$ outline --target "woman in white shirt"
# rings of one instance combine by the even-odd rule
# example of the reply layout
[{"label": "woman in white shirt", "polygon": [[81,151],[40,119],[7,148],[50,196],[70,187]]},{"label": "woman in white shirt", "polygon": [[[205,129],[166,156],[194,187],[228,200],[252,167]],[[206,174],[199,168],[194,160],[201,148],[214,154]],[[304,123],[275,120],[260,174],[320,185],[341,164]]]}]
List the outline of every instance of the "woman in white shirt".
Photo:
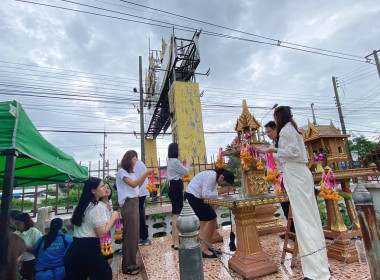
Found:
[{"label": "woman in white shirt", "polygon": [[[277,125],[277,135],[275,147],[270,147],[265,151],[278,153],[280,160],[283,165],[283,183],[289,197],[291,207],[296,231],[299,250],[300,255],[309,254],[325,246],[325,240],[322,228],[319,212],[314,193],[314,183],[312,175],[306,165],[308,162],[308,158],[302,134],[298,131],[298,127],[292,117],[290,107],[286,106],[281,106],[276,108],[274,114],[274,118]],[[302,268],[305,280],[309,279],[328,280],[330,277],[326,250],[325,249],[301,259]]]},{"label": "woman in white shirt", "polygon": [[171,201],[173,218],[172,223],[172,248],[178,251],[179,241],[179,231],[176,225],[176,222],[183,207],[183,192],[184,186],[182,180],[183,176],[189,173],[189,169],[185,167],[178,159],[180,155],[180,151],[179,147],[177,143],[171,143],[168,148],[168,158],[167,175],[167,179],[169,183],[168,195]]},{"label": "woman in white shirt", "polygon": [[72,224],[74,225],[73,242],[69,248],[64,258],[67,279],[77,280],[81,279],[85,280],[89,277],[92,280],[98,279],[107,280],[112,280],[112,271],[107,261],[104,257],[101,252],[99,239],[105,236],[109,231],[118,217],[118,213],[114,211],[109,219],[108,214],[109,211],[104,204],[99,203],[99,199],[105,195],[105,185],[101,179],[92,177],[85,181],[83,190],[78,204],[75,209],[71,219]]},{"label": "woman in white shirt", "polygon": [[[217,196],[234,190],[231,186],[234,182],[234,174],[230,171],[221,168],[217,168],[214,170],[208,170],[198,173],[191,181],[188,185],[185,192],[184,198],[187,199],[200,221],[200,236],[207,242],[211,244],[214,231],[216,227],[216,214],[213,208],[208,204],[204,203],[203,198]],[[217,256],[215,252],[210,252],[206,244],[202,243],[202,254],[204,258],[216,258]],[[222,188],[217,189],[216,184],[219,184]]]},{"label": "woman in white shirt", "polygon": [[122,263],[122,273],[130,275],[137,275],[139,272],[139,268],[136,263],[136,256],[138,247],[139,235],[139,188],[144,182],[144,181],[151,172],[151,170],[147,170],[141,177],[137,178],[134,172],[134,167],[138,159],[135,151],[130,150],[125,153],[121,162],[121,169],[118,170],[116,177],[116,181],[118,196],[118,201],[121,208],[121,213],[123,220],[123,235],[122,256],[123,254]]},{"label": "woman in white shirt", "polygon": [[34,227],[34,223],[29,214],[27,213],[20,213],[15,218],[15,222],[16,230],[15,234],[21,237],[25,241],[26,247],[26,251],[23,255],[21,259],[22,263],[20,271],[20,275],[24,278],[29,280],[30,279],[34,279],[35,267],[36,260],[33,254],[33,249],[38,240],[42,235],[42,234],[38,229]]}]

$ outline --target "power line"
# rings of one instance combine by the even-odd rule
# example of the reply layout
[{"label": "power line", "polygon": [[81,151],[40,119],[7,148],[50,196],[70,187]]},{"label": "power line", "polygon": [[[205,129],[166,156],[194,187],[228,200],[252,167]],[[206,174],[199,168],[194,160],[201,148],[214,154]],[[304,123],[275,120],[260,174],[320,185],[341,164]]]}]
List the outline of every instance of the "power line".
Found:
[{"label": "power line", "polygon": [[[277,43],[272,43],[266,42],[250,39],[233,36],[220,33],[210,32],[212,31],[202,30],[203,34],[216,37],[226,38],[244,41],[249,42],[275,46],[316,54],[337,58],[354,61],[365,63],[374,64],[366,60],[362,60],[346,57],[345,56],[358,57],[353,55],[343,54],[339,54],[343,56],[342,56],[304,49],[288,46],[283,45],[281,41],[277,41]],[[56,8],[61,9],[84,13],[121,20],[161,27],[166,28],[171,28],[174,26],[176,26],[178,30],[189,32],[194,32],[196,29],[188,27],[184,28],[178,28],[180,25],[168,23],[147,18],[130,15],[127,16],[142,18],[149,21],[162,22],[171,26],[166,26],[149,22],[141,22],[141,21],[123,18],[107,15],[73,9],[64,7],[46,4],[23,0],[14,0],[16,1],[28,3],[38,5]],[[72,3],[79,5],[85,6],[105,11],[120,14],[124,14],[120,12],[89,5],[84,4],[72,1],[62,0],[61,1]],[[296,46],[298,44],[286,43],[290,45]],[[325,50],[323,52],[338,53]],[[270,40],[275,40],[274,38]],[[311,48],[316,50],[316,48]]]},{"label": "power line", "polygon": [[355,55],[347,54],[339,52],[332,51],[324,49],[311,47],[299,44],[296,44],[267,37],[235,29],[208,22],[192,18],[182,15],[177,14],[162,10],[154,8],[140,4],[124,0],[120,0],[120,1],[134,5],[157,11],[167,14],[173,15],[177,17],[184,18],[189,20],[194,21],[212,26],[228,30],[260,38],[265,39],[276,42],[276,45],[281,44],[287,44],[302,47],[321,51],[333,53],[348,56],[359,58],[363,58],[363,57]]},{"label": "power line", "polygon": [[56,70],[62,71],[75,73],[86,74],[97,76],[120,79],[125,80],[123,79],[132,80],[138,81],[138,79],[132,78],[123,77],[119,76],[114,76],[96,73],[80,71],[66,69],[53,67],[49,67],[37,65],[21,63],[12,62],[0,60],[1,63],[11,64],[20,65],[31,67],[43,68],[47,69]]}]

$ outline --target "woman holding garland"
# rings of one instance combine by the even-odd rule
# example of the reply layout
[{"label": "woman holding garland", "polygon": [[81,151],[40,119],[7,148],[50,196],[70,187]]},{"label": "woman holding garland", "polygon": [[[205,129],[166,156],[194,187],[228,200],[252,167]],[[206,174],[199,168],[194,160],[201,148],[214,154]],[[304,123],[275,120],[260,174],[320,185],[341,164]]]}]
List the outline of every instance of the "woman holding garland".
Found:
[{"label": "woman holding garland", "polygon": [[110,219],[108,215],[109,210],[103,205],[99,203],[99,200],[106,195],[105,185],[101,179],[92,177],[85,181],[83,190],[78,204],[72,216],[71,221],[74,226],[74,232],[73,234],[74,240],[66,254],[64,260],[67,275],[67,279],[78,280],[85,280],[89,277],[92,280],[112,280],[112,272],[109,264],[101,252],[100,245],[100,238],[104,237],[109,231],[118,217],[118,212],[113,212]]},{"label": "woman holding garland", "polygon": [[122,257],[122,273],[129,275],[137,275],[139,272],[139,267],[136,262],[136,257],[138,248],[139,236],[139,225],[140,221],[139,208],[139,188],[144,182],[147,176],[152,173],[150,169],[143,173],[142,177],[136,178],[134,171],[134,167],[138,159],[134,150],[130,150],[125,153],[121,162],[121,168],[117,171],[116,180],[119,204],[121,208],[121,213],[123,220],[123,226],[124,230],[123,234]]},{"label": "woman holding garland", "polygon": [[[314,193],[314,183],[312,175],[307,167],[308,159],[303,137],[299,131],[297,125],[293,119],[290,107],[286,106],[282,106],[275,108],[274,117],[277,127],[277,136],[275,142],[275,147],[270,147],[265,151],[269,153],[272,152],[277,153],[283,166],[283,182],[289,198],[296,230],[299,250],[300,255],[308,254],[316,251],[325,246],[325,240],[318,208]],[[330,277],[326,250],[324,249],[306,257],[301,258],[302,268],[305,280],[328,280]]]}]

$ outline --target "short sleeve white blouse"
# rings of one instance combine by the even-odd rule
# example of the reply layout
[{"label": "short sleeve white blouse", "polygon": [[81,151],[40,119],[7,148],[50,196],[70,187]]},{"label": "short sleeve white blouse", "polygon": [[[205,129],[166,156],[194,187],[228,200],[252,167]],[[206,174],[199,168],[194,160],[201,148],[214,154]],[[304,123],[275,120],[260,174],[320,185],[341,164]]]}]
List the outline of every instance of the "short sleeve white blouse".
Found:
[{"label": "short sleeve white blouse", "polygon": [[139,197],[139,187],[133,188],[124,182],[123,179],[125,177],[129,178],[133,181],[137,180],[136,175],[135,173],[130,173],[125,170],[123,168],[119,169],[116,175],[116,181],[119,205],[122,207],[127,197],[128,198],[134,198]]},{"label": "short sleeve white blouse", "polygon": [[82,238],[97,237],[95,233],[95,228],[97,228],[106,225],[110,220],[107,215],[108,209],[104,203],[98,203],[95,205],[91,202],[86,209],[84,217],[81,226],[74,225],[74,230],[73,237]]},{"label": "short sleeve white blouse", "polygon": [[[20,231],[16,231],[15,234],[20,236],[25,242],[26,246],[30,246],[34,247],[38,240],[42,235],[42,234],[37,228],[33,227],[32,226],[29,230],[21,232]],[[23,261],[27,261],[31,260],[35,258],[33,254],[33,253],[26,251],[22,256],[21,260]]]}]

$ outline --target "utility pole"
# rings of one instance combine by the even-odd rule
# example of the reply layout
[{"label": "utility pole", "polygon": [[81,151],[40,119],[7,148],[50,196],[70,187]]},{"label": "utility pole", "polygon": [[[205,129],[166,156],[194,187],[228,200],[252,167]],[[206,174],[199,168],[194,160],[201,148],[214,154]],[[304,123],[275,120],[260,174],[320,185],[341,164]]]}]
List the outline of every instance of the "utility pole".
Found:
[{"label": "utility pole", "polygon": [[314,103],[311,103],[311,107],[313,118],[313,125],[317,125],[316,119],[314,111]]},{"label": "utility pole", "polygon": [[374,49],[373,54],[375,61],[379,77],[380,79],[380,65],[379,58],[377,54],[377,52],[379,52],[380,50],[376,51]]},{"label": "utility pole", "polygon": [[380,53],[380,48],[378,51],[374,50],[373,53],[370,54],[365,57],[370,64],[371,60],[369,57],[373,55],[377,69],[379,77],[380,79],[380,63],[379,58],[377,54],[379,51]]},{"label": "utility pole", "polygon": [[103,160],[103,179],[105,179],[106,175],[106,171],[105,173],[106,169],[105,167],[106,163],[105,157],[106,143],[106,139],[107,135],[106,134],[105,129],[104,127],[104,132],[103,147],[103,156],[102,154]]},{"label": "utility pole", "polygon": [[139,69],[140,89],[140,124],[141,144],[141,155],[140,159],[145,165],[145,144],[144,127],[144,123],[143,104],[143,93],[142,74],[142,58],[143,57],[139,56]]},{"label": "utility pole", "polygon": [[[338,93],[336,79],[335,77],[332,77],[333,86],[334,86],[335,97],[339,115],[340,120],[343,134],[347,134],[343,116],[342,112],[341,105]],[[354,166],[353,165],[353,162],[351,152],[348,141],[348,138],[345,142],[345,144],[347,152],[350,165]]]}]

